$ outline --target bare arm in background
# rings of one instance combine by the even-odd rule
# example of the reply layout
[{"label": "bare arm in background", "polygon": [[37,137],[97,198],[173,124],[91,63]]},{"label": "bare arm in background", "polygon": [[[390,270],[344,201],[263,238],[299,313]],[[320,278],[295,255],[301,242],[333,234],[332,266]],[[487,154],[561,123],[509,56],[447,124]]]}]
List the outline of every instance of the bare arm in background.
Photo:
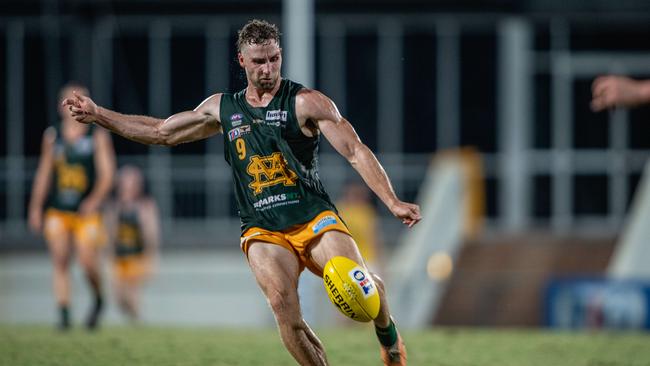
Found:
[{"label": "bare arm in background", "polygon": [[111,259],[111,263],[114,259],[115,253],[115,248],[117,240],[118,228],[118,205],[116,200],[110,200],[103,208],[103,212],[102,216],[107,235],[109,256]]},{"label": "bare arm in background", "polygon": [[650,80],[636,80],[622,76],[613,76],[609,75],[599,77],[595,79],[592,85],[592,96],[591,107],[593,111],[597,112],[605,109],[617,107],[633,107],[650,102]]},{"label": "bare arm in background", "polygon": [[43,222],[43,209],[50,187],[54,165],[54,147],[56,136],[56,132],[53,128],[49,128],[44,131],[41,148],[41,152],[31,194],[28,212],[29,227],[35,233],[41,233]]},{"label": "bare arm in background", "polygon": [[175,114],[165,119],[160,119],[148,116],[122,114],[96,105],[92,99],[76,93],[74,97],[65,99],[62,104],[68,108],[71,114],[80,123],[95,123],[128,139],[145,144],[150,144],[171,146],[207,138],[221,131],[219,116],[221,94],[214,94],[203,101],[198,107],[191,111],[187,111]]},{"label": "bare arm in background", "polygon": [[142,236],[144,243],[144,257],[148,271],[148,275],[155,273],[158,261],[158,255],[160,244],[160,230],[159,212],[156,204],[153,199],[147,198],[142,201],[139,208],[139,216],[142,232]]},{"label": "bare arm in background", "polygon": [[306,89],[299,92],[296,98],[296,113],[303,132],[308,135],[318,133],[315,129],[319,129],[332,145],[352,166],[360,175],[369,187],[383,202],[395,217],[401,219],[403,223],[411,227],[421,220],[420,209],[418,205],[401,201],[396,195],[385,171],[372,151],[362,142],[349,122],[341,116],[333,101],[318,91]]},{"label": "bare arm in background", "polygon": [[98,211],[100,206],[111,191],[116,168],[115,153],[109,133],[102,129],[96,129],[93,136],[96,146],[94,158],[96,169],[96,178],[94,186],[88,196],[80,203],[79,212],[83,215],[93,213]]}]

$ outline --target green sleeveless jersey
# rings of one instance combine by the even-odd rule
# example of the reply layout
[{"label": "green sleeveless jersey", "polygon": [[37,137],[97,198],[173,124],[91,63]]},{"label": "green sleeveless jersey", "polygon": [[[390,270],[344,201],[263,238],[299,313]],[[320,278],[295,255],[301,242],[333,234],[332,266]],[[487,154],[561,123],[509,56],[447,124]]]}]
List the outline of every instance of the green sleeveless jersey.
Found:
[{"label": "green sleeveless jersey", "polygon": [[245,99],[245,89],[235,94],[222,94],[220,108],[220,115],[224,139],[224,156],[232,169],[235,193],[242,225],[242,232],[251,227],[258,227],[274,231],[282,230],[294,225],[308,222],[324,210],[336,210],[324,189],[318,175],[318,156],[319,136],[307,137],[301,131],[295,114],[295,96],[304,86],[284,78],[277,93],[266,107],[252,107]]},{"label": "green sleeveless jersey", "polygon": [[128,210],[120,209],[118,217],[118,229],[115,246],[115,256],[119,258],[123,258],[142,254],[144,251],[144,247],[140,222],[137,210]]},{"label": "green sleeveless jersey", "polygon": [[54,163],[53,186],[49,194],[47,207],[65,211],[77,211],[82,200],[89,194],[93,187],[95,178],[95,167],[94,158],[95,146],[93,136],[93,129],[91,125],[87,133],[72,143],[65,142],[60,132],[57,128],[54,150]]}]

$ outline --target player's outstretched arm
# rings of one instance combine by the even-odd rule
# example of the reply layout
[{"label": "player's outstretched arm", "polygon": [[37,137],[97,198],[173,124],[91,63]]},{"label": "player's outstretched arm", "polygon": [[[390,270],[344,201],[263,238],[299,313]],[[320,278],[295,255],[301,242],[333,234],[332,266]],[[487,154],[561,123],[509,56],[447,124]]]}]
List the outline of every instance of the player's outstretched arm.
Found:
[{"label": "player's outstretched arm", "polygon": [[68,98],[63,101],[63,105],[67,107],[74,118],[80,123],[95,123],[126,138],[140,143],[171,146],[206,138],[219,132],[220,128],[219,114],[221,94],[212,95],[202,102],[196,109],[175,114],[166,119],[161,119],[148,116],[122,114],[96,105],[91,98],[75,93],[73,98]]},{"label": "player's outstretched arm", "polygon": [[592,96],[591,107],[595,112],[614,107],[632,107],[647,103],[650,103],[650,80],[636,80],[622,76],[615,76],[609,75],[596,78],[592,84]]},{"label": "player's outstretched arm", "polygon": [[341,116],[333,101],[318,91],[312,90],[303,90],[296,96],[296,111],[302,126],[312,121],[339,153],[344,156],[361,176],[369,187],[382,201],[397,218],[401,219],[403,223],[411,227],[421,220],[420,209],[418,205],[401,201],[396,195],[385,171],[374,154],[366,145],[362,143],[351,124]]}]

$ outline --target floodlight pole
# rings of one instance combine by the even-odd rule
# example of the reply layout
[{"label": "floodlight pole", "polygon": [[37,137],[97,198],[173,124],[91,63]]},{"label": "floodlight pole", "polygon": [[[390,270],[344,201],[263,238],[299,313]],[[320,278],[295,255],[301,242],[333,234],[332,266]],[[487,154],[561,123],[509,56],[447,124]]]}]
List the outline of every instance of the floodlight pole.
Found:
[{"label": "floodlight pole", "polygon": [[282,42],[285,48],[284,53],[286,67],[283,74],[289,78],[311,88],[315,87],[314,72],[314,45],[315,41],[314,37],[315,27],[314,19],[315,17],[314,0],[283,0],[283,38]]},{"label": "floodlight pole", "polygon": [[501,155],[501,161],[500,172],[503,188],[499,198],[499,206],[504,220],[503,227],[510,231],[520,231],[528,228],[530,215],[530,176],[528,156],[530,146],[531,112],[531,82],[532,76],[531,67],[532,61],[531,57],[532,33],[531,25],[525,19],[513,18],[501,22],[498,27],[499,41],[498,125],[499,135],[499,147]]}]

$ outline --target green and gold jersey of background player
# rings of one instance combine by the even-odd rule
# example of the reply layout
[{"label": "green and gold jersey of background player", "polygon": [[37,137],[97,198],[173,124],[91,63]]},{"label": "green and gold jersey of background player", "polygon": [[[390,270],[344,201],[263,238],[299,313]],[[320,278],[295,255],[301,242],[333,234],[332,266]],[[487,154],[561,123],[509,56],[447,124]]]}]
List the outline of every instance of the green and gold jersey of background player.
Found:
[{"label": "green and gold jersey of background player", "polygon": [[142,254],[144,250],[141,228],[137,210],[124,210],[120,209],[118,217],[118,228],[115,246],[115,256],[118,258],[123,258]]},{"label": "green and gold jersey of background player", "polygon": [[268,106],[259,108],[249,105],[245,97],[245,90],[232,94],[223,94],[221,99],[220,116],[223,129],[225,158],[232,168],[235,192],[242,224],[242,232],[251,227],[258,227],[274,231],[282,230],[294,225],[307,222],[325,210],[336,210],[324,189],[318,175],[318,156],[319,136],[307,137],[301,131],[295,114],[295,99],[297,92],[304,86],[283,78],[280,87]]},{"label": "green and gold jersey of background player", "polygon": [[93,187],[95,178],[95,165],[94,158],[95,146],[93,136],[93,127],[91,126],[85,134],[72,143],[68,143],[62,138],[61,131],[55,128],[56,134],[56,138],[54,148],[54,163],[53,186],[50,192],[47,206],[56,209],[66,211],[77,211],[82,200],[89,194]]}]

